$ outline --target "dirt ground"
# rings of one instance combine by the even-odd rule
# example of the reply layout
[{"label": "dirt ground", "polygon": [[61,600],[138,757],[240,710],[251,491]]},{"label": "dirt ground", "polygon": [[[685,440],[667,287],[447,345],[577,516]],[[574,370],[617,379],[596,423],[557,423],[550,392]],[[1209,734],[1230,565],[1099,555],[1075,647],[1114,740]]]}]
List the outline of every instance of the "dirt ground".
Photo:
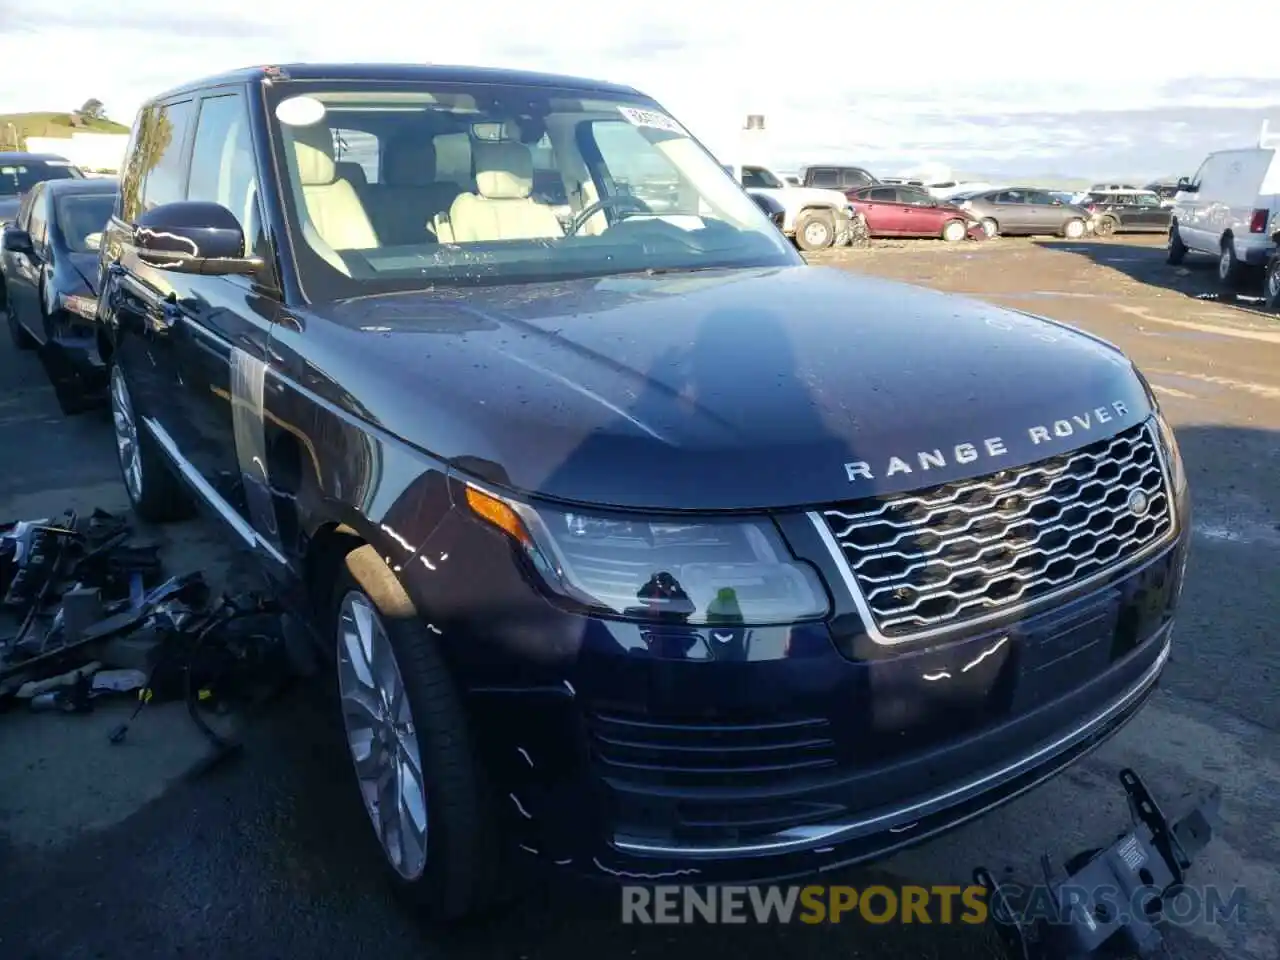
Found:
[{"label": "dirt ground", "polygon": [[[1119,831],[1128,821],[1116,775],[1126,765],[1137,769],[1162,799],[1216,782],[1223,786],[1223,831],[1192,874],[1192,882],[1246,891],[1243,913],[1228,924],[1194,923],[1167,933],[1171,958],[1280,959],[1280,649],[1274,637],[1280,590],[1280,322],[1248,300],[1215,300],[1211,264],[1166,267],[1157,240],[1117,237],[1106,241],[998,240],[983,243],[879,242],[869,250],[827,251],[813,263],[927,285],[1076,324],[1125,348],[1151,380],[1176,428],[1192,482],[1195,515],[1193,554],[1172,656],[1161,690],[1125,732],[1057,779],[987,817],[867,871],[824,879],[862,885],[870,878],[926,884],[965,883],[978,862],[1032,879],[1042,851],[1059,858]],[[990,945],[963,928],[845,925],[820,928],[641,928],[621,926],[616,893],[552,883],[498,923],[447,938],[402,913],[387,895],[323,696],[298,694],[249,729],[243,757],[194,781],[177,783],[118,765],[87,742],[42,738],[40,764],[10,747],[0,784],[0,955],[13,958],[117,958],[201,953],[202,957],[344,955],[379,957],[554,958],[581,956],[684,960],[727,951],[742,959],[946,957],[950,960],[995,956]],[[121,506],[110,441],[100,417],[60,418],[32,357],[0,349],[0,450],[21,452],[0,475],[0,517],[16,517],[77,503]],[[213,570],[236,561],[213,528],[197,521],[168,531],[174,558]],[[57,781],[85,763],[94,762],[96,798],[58,800]],[[56,832],[40,826],[46,810],[80,804]],[[44,784],[38,806],[25,796],[28,780]],[[14,718],[0,717],[0,740],[15,737]],[[74,825],[105,805],[112,816]]]}]

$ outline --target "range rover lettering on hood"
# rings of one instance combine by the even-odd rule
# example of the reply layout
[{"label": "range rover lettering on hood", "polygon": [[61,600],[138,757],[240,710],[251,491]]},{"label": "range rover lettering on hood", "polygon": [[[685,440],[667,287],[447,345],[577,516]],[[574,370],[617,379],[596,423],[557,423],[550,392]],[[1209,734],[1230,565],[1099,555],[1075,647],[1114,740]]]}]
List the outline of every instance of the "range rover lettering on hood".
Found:
[{"label": "range rover lettering on hood", "polygon": [[[961,465],[974,463],[982,458],[998,458],[1008,453],[1004,438],[997,436],[954,444],[946,448],[919,451],[907,456],[889,456],[881,476],[886,477],[946,467],[950,464]],[[1034,446],[1091,433],[1117,416],[1124,417],[1129,413],[1127,405],[1120,400],[1046,424],[1031,425],[1027,429],[1027,433]],[[856,461],[843,464],[847,479],[852,483],[862,480],[874,480],[877,476],[871,463],[866,461]]]}]

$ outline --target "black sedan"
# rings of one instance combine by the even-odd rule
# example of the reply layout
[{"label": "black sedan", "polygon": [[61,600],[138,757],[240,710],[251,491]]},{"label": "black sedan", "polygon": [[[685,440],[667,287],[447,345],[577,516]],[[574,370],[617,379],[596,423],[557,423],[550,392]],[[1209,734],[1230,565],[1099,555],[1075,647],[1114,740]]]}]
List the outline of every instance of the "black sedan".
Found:
[{"label": "black sedan", "polygon": [[58,155],[14,152],[0,152],[0,227],[16,218],[22,198],[36,183],[58,179],[79,179],[85,177],[81,170],[65,158]]},{"label": "black sedan", "polygon": [[1172,217],[1172,209],[1163,205],[1159,194],[1150,190],[1135,190],[1126,192],[1112,191],[1095,191],[1090,193],[1082,204],[1092,215],[1096,234],[1103,236],[1125,232],[1147,232],[1164,233],[1168,231]]},{"label": "black sedan", "polygon": [[18,349],[41,348],[42,358],[65,410],[80,409],[99,394],[105,383],[96,343],[95,321],[98,287],[98,245],[119,193],[116,179],[85,179],[45,180],[34,185],[24,201],[16,221],[5,228],[0,246],[0,279],[10,336]]}]

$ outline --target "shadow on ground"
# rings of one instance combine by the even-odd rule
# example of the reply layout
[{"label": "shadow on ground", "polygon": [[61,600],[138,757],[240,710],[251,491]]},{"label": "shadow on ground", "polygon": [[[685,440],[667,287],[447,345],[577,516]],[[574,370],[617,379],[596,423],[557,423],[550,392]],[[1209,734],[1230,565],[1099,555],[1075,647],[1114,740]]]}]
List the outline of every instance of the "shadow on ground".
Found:
[{"label": "shadow on ground", "polygon": [[1228,291],[1218,282],[1215,259],[1190,252],[1181,266],[1167,264],[1165,247],[1129,242],[1124,237],[1113,241],[1083,241],[1036,240],[1036,245],[1048,250],[1068,253],[1086,258],[1097,264],[1117,271],[1141,283],[1179,293],[1191,298],[1236,306],[1250,312],[1275,317],[1262,306],[1262,271],[1253,270],[1239,290]]}]

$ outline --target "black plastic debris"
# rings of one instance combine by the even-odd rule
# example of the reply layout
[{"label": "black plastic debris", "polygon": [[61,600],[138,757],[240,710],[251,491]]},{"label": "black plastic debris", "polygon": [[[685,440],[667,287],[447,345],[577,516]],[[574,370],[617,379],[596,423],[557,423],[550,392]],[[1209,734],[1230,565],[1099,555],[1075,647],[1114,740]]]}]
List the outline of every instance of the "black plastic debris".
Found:
[{"label": "black plastic debris", "polygon": [[1162,953],[1163,938],[1160,929],[1165,905],[1182,890],[1194,858],[1208,845],[1219,822],[1220,790],[1214,785],[1176,821],[1167,817],[1137,773],[1126,767],[1118,776],[1127,796],[1132,825],[1104,847],[1089,848],[1068,859],[1062,869],[1055,868],[1047,854],[1041,858],[1042,883],[1028,887],[997,879],[984,867],[976,868],[973,879],[988,891],[989,916],[1009,955],[1020,960],[1079,960],[1107,956],[1153,957]]},{"label": "black plastic debris", "polygon": [[120,518],[99,509],[84,519],[69,511],[61,517],[0,524],[0,701],[25,702],[30,711],[89,712],[101,698],[137,697],[131,719],[111,733],[111,742],[122,742],[130,724],[149,703],[185,700],[194,723],[223,751],[233,746],[214,731],[203,716],[207,711],[225,712],[262,701],[280,690],[293,674],[280,609],[274,601],[255,595],[215,598],[200,572],[165,577],[157,545],[133,542],[130,526]]}]

